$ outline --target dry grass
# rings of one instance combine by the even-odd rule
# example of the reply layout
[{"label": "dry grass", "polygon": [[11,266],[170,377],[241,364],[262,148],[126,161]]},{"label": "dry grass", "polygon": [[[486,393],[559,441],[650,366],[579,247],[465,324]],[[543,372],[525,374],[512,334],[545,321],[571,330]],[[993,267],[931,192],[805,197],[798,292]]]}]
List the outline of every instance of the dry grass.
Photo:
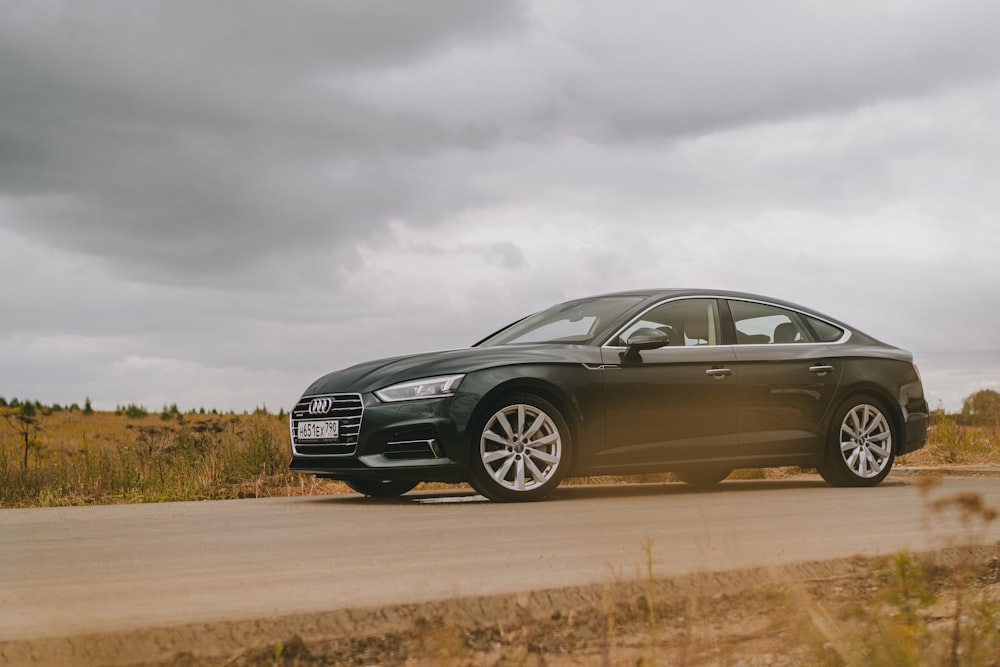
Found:
[{"label": "dry grass", "polygon": [[263,412],[249,415],[186,415],[163,420],[158,414],[134,418],[107,412],[89,414],[65,410],[46,414],[39,410],[29,431],[29,445],[26,460],[23,423],[0,421],[0,506],[11,507],[172,501],[292,495],[347,489],[339,484],[319,485],[311,478],[288,471],[287,420]]},{"label": "dry grass", "polygon": [[957,416],[946,414],[942,411],[938,411],[932,416],[928,444],[922,449],[900,458],[897,463],[905,465],[930,466],[941,465],[992,465],[1000,464],[1000,433],[996,426],[970,426],[960,424]]},{"label": "dry grass", "polygon": [[[0,407],[0,414],[8,418],[0,421],[0,507],[10,507],[214,499],[349,492],[346,485],[288,471],[287,416],[276,416],[261,410],[249,415],[180,414],[128,416],[129,411],[84,413],[79,410],[37,410],[29,423],[18,421],[19,408]],[[939,412],[933,417],[929,443],[924,449],[899,459],[898,464],[923,466],[1000,464],[1000,434],[995,427],[960,426],[956,417]],[[669,473],[624,477],[595,477],[567,480],[567,484],[599,484],[674,481]],[[803,472],[798,468],[735,470],[729,479],[779,479]],[[435,489],[448,485],[427,485]]]}]

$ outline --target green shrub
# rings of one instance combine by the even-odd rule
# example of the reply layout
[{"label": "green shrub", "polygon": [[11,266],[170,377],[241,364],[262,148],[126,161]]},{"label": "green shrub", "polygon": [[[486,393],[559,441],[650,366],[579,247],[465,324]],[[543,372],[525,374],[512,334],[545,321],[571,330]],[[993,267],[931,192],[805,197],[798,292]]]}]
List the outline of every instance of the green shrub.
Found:
[{"label": "green shrub", "polygon": [[1000,426],[1000,392],[985,389],[974,393],[964,399],[961,413],[961,417],[964,424],[991,428],[995,430]]},{"label": "green shrub", "polygon": [[115,414],[119,416],[123,415],[130,418],[136,419],[144,417],[148,415],[148,411],[143,407],[130,402],[127,406],[116,406]]}]

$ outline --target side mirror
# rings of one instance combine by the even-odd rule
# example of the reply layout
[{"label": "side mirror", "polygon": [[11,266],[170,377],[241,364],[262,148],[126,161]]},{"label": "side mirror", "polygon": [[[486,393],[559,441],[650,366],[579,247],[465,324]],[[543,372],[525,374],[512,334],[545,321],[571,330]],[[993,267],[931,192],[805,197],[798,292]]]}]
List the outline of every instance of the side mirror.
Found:
[{"label": "side mirror", "polygon": [[624,359],[635,361],[641,360],[640,351],[647,350],[657,349],[670,345],[670,339],[667,333],[657,329],[647,328],[641,328],[636,331],[625,341],[626,349],[624,355]]}]

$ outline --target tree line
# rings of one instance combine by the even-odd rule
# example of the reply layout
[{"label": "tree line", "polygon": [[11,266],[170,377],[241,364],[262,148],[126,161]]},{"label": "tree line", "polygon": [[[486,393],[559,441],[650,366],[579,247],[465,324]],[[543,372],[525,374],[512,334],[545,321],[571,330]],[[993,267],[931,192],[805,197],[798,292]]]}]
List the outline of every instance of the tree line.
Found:
[{"label": "tree line", "polygon": [[[1000,428],[1000,392],[990,389],[982,389],[965,398],[960,412],[953,415],[960,425]],[[37,400],[0,397],[0,410],[6,413],[15,412],[32,418],[36,413],[49,414],[65,410],[89,415],[94,413],[90,398],[86,398],[82,407],[75,402],[67,406],[63,406],[58,403],[46,405]],[[147,416],[149,412],[145,407],[132,403],[116,406],[114,415],[138,418]],[[162,419],[176,419],[183,414],[175,404],[165,405],[160,413]],[[202,407],[198,409],[191,408],[186,414],[208,414],[219,415],[219,411],[215,409],[209,411]],[[265,405],[254,409],[254,414],[270,414]],[[285,413],[283,409],[278,413],[278,417],[284,417]]]}]

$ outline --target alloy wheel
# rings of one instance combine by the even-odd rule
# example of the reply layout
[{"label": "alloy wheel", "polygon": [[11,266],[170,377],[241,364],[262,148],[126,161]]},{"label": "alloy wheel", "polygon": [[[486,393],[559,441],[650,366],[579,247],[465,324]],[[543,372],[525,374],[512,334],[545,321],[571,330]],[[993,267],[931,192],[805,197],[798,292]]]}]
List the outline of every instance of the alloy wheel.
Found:
[{"label": "alloy wheel", "polygon": [[840,452],[849,471],[855,476],[865,479],[875,477],[882,473],[891,460],[893,448],[891,427],[883,412],[871,404],[863,403],[855,406],[845,414],[840,430]]},{"label": "alloy wheel", "polygon": [[527,492],[545,485],[557,474],[563,453],[562,437],[556,423],[545,411],[533,405],[520,403],[506,406],[495,413],[486,423],[480,441],[480,456],[486,472],[499,487],[514,492]]}]

